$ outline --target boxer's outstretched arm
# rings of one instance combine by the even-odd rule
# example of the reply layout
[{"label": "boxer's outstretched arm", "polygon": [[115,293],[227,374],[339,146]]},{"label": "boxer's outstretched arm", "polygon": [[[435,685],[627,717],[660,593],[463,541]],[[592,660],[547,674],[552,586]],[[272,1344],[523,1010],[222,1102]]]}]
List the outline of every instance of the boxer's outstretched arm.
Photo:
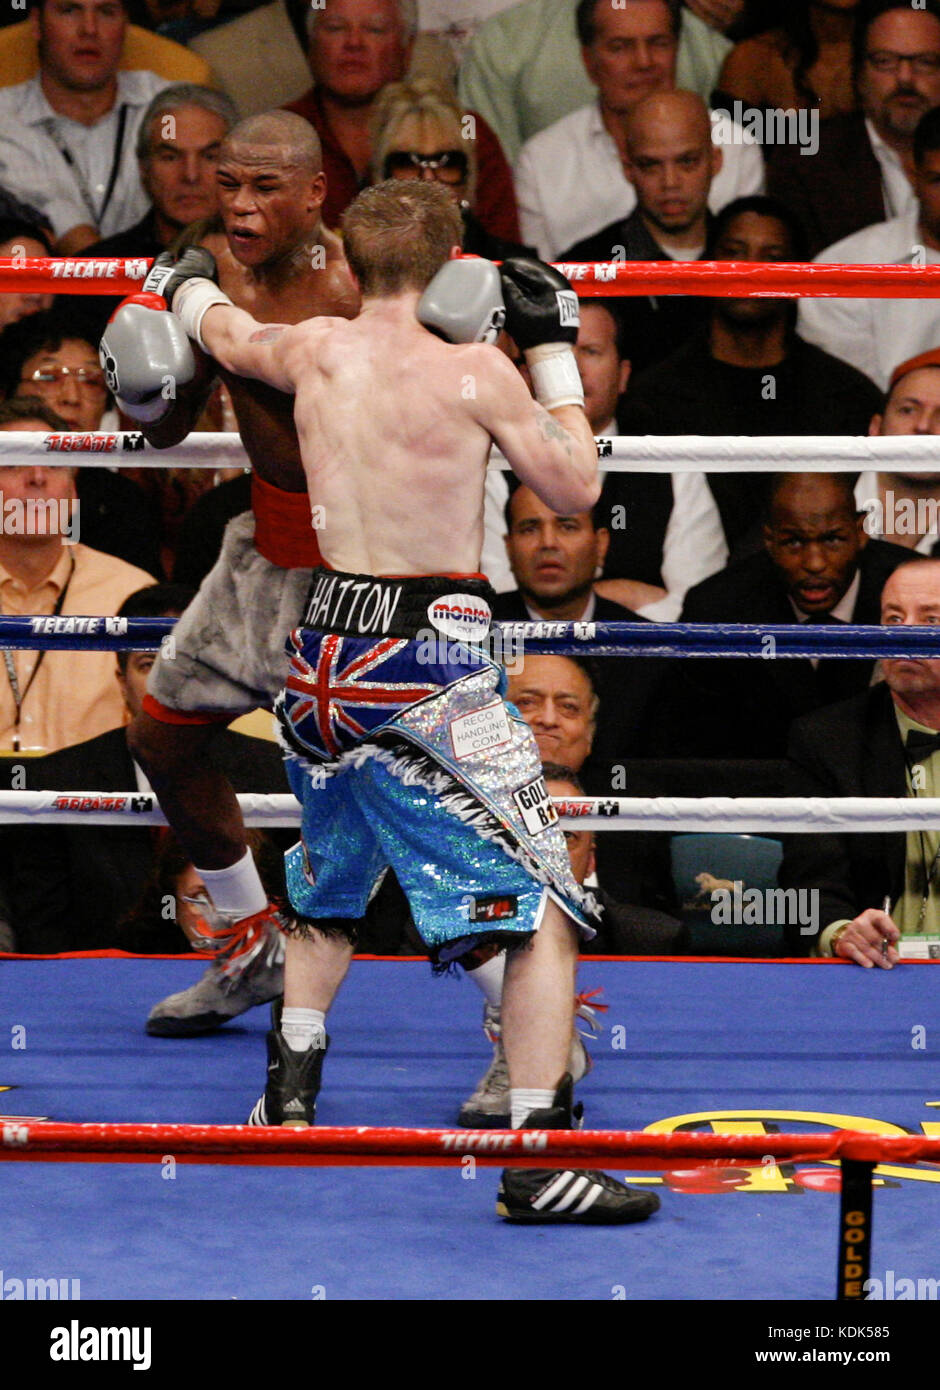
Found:
[{"label": "boxer's outstretched arm", "polygon": [[232,305],[214,304],[205,312],[200,325],[201,342],[223,368],[233,373],[262,381],[284,392],[294,392],[296,381],[290,366],[292,360],[291,341],[296,335],[298,328],[287,325],[262,324],[245,311]]},{"label": "boxer's outstretched arm", "polygon": [[532,399],[519,373],[499,350],[485,346],[472,350],[481,357],[481,369],[477,374],[477,417],[508,461],[519,480],[532,489],[548,507],[560,514],[570,514],[590,509],[600,496],[596,443],[582,406],[562,405],[550,411]]}]

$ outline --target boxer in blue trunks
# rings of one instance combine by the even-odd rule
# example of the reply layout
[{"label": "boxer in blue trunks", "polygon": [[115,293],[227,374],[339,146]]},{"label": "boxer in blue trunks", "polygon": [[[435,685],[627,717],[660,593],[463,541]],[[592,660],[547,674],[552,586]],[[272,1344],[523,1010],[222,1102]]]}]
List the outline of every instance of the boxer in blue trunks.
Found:
[{"label": "boxer in blue trunks", "polygon": [[[578,301],[562,275],[536,261],[459,263],[460,215],[448,193],[433,184],[380,183],[360,195],[343,216],[345,253],[364,297],[356,320],[318,318],[296,326],[260,324],[228,300],[211,278],[212,259],[202,250],[187,251],[158,288],[187,333],[223,367],[296,395],[295,421],[324,564],[315,574],[304,624],[289,636],[285,686],[277,704],[291,778],[303,806],[303,846],[289,857],[289,880],[297,923],[286,944],[284,1014],[268,1038],[268,1085],[251,1118],[259,1124],[311,1124],[326,1045],[325,1016],[345,971],[323,944],[350,935],[381,872],[393,863],[430,951],[441,966],[485,942],[510,943],[503,996],[503,1024],[514,1128],[571,1128],[574,1116],[566,1064],[573,1026],[571,1007],[579,932],[590,934],[588,899],[576,885],[543,783],[534,737],[502,695],[504,674],[487,652],[488,590],[479,574],[485,471],[492,442],[502,450],[519,477],[556,512],[584,511],[598,497],[597,457],[572,348],[578,329]],[[631,1190],[604,1174],[520,1169],[503,1173],[496,1210],[513,1222],[621,1223],[646,1219],[659,1205],[654,1194]],[[506,357],[491,345],[505,298],[506,326],[527,358],[536,401]]]}]

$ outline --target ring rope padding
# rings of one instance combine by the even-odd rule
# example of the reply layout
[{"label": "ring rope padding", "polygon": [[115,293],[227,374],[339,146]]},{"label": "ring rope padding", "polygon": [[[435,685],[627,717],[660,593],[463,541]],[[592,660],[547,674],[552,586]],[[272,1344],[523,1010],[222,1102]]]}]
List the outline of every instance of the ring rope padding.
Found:
[{"label": "ring rope padding", "polygon": [[[617,260],[608,262],[555,262],[557,268],[570,280],[579,294],[589,297],[612,295],[624,296],[677,295],[759,297],[929,298],[940,296],[940,266],[876,264],[827,264],[795,262],[670,262]],[[53,258],[1,257],[0,262],[0,292],[47,293],[53,290],[68,293],[125,296],[137,292],[153,262],[148,258]]]},{"label": "ring rope padding", "polygon": [[[940,826],[940,798],[714,797],[577,797],[553,799],[562,829],[729,833],[767,832],[774,835],[800,833],[894,833]],[[67,824],[102,827],[124,819],[138,826],[161,826],[167,824],[153,794],[51,790],[47,791],[0,791],[0,824]],[[242,793],[237,796],[246,826],[291,829],[300,824],[300,804],[289,794]]]},{"label": "ring rope padding", "polygon": [[727,1135],[609,1131],[415,1129],[362,1126],[350,1127],[271,1128],[240,1125],[138,1124],[31,1122],[7,1119],[0,1126],[0,1159],[58,1159],[95,1157],[104,1161],[138,1161],[161,1155],[207,1161],[269,1158],[327,1165],[334,1163],[433,1166],[457,1163],[470,1154],[484,1166],[544,1167],[547,1160],[573,1166],[668,1167],[678,1160],[710,1164],[733,1161],[749,1164],[770,1157],[787,1163],[846,1159],[871,1162],[940,1162],[940,1139],[905,1135],[894,1136],[846,1130],[817,1134]]}]

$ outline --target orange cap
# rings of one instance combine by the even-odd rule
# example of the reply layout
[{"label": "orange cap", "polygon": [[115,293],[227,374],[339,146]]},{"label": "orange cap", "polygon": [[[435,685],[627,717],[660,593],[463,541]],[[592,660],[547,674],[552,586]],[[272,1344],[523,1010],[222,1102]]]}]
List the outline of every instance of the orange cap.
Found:
[{"label": "orange cap", "polygon": [[892,373],[889,383],[888,390],[889,395],[900,379],[913,371],[926,367],[940,367],[940,348],[935,348],[908,359],[897,366]]}]

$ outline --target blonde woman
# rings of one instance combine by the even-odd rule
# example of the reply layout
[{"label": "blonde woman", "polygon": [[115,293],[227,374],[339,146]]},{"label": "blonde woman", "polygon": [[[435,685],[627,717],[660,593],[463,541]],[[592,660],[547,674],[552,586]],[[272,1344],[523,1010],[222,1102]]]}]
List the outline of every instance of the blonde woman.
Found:
[{"label": "blonde woman", "polygon": [[481,221],[488,191],[479,185],[479,149],[484,138],[477,117],[463,111],[450,91],[429,79],[415,79],[386,85],[377,102],[372,125],[372,179],[375,183],[389,178],[435,181],[448,190],[461,207],[465,230],[464,251],[494,259],[502,259],[525,250],[518,243],[490,234]]}]

